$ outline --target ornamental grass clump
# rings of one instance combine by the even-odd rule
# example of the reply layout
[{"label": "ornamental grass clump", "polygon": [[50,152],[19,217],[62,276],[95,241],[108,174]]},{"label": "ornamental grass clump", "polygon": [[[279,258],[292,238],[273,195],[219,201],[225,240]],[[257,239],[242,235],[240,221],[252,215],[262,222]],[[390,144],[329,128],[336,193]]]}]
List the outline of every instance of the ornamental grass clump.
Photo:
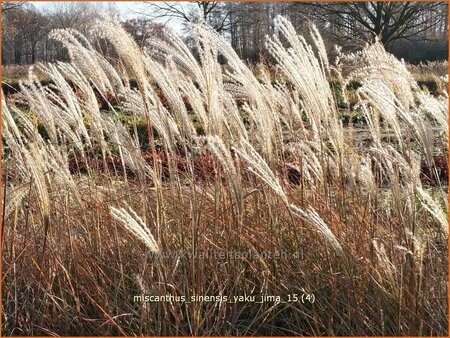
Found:
[{"label": "ornamental grass clump", "polygon": [[[326,45],[317,27],[309,26],[310,40],[303,37],[285,17],[275,17],[274,32],[264,39],[273,64],[253,67],[241,60],[226,38],[201,22],[189,25],[193,40],[186,42],[171,31],[152,39],[141,49],[119,23],[109,19],[97,23],[87,37],[73,30],[55,30],[49,35],[67,48],[71,61],[34,65],[20,85],[21,93],[2,95],[3,227],[2,334],[7,335],[194,335],[331,335],[437,335],[448,336],[448,225],[448,95],[424,93],[404,63],[388,53],[378,41],[355,54],[341,53],[336,63],[329,63]],[[350,115],[363,114],[358,126],[342,124],[340,105],[330,85],[330,77],[340,79],[344,94],[351,94],[355,104],[347,107]],[[51,84],[40,83],[37,72],[51,79]],[[101,45],[108,46],[109,56],[96,49]],[[346,85],[354,80],[361,84],[356,89]]]}]

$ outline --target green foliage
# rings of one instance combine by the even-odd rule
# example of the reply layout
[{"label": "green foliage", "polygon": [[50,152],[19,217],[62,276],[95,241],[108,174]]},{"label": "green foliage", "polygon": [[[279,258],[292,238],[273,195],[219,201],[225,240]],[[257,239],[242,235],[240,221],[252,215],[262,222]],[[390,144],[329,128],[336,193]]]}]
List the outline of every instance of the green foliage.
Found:
[{"label": "green foliage", "polygon": [[329,78],[328,81],[333,94],[333,96],[338,107],[338,108],[343,109],[347,108],[348,105],[345,101],[343,91],[342,84],[338,79],[334,78]]},{"label": "green foliage", "polygon": [[347,110],[340,112],[340,118],[344,125],[348,125],[351,120],[353,124],[365,124],[366,122],[364,115],[361,111],[350,111]]},{"label": "green foliage", "polygon": [[40,123],[37,126],[38,133],[39,133],[44,140],[49,140],[49,136],[47,131],[44,125]]},{"label": "green foliage", "polygon": [[427,77],[421,77],[417,82],[420,88],[424,91],[429,93],[434,96],[438,95],[442,93],[443,87],[441,81],[435,76],[431,75]]}]

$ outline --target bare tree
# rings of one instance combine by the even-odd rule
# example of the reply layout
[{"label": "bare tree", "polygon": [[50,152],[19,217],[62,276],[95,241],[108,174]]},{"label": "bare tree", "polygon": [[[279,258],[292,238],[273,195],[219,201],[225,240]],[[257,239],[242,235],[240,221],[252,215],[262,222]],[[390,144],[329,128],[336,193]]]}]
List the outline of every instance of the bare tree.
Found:
[{"label": "bare tree", "polygon": [[194,2],[151,2],[153,3],[144,2],[143,8],[135,13],[143,15],[151,19],[152,20],[161,21],[165,24],[173,20],[179,21],[182,24],[194,22],[201,20],[211,25],[216,31],[220,32],[228,29],[227,22],[230,14],[227,10],[226,3],[215,1],[196,1]]},{"label": "bare tree", "polygon": [[72,28],[80,30],[84,30],[90,21],[94,21],[92,19],[95,14],[95,12],[91,4],[87,2],[54,2],[52,6],[47,12],[52,19],[53,25],[56,28]]},{"label": "bare tree", "polygon": [[123,26],[128,33],[130,33],[140,48],[142,49],[147,46],[148,42],[151,38],[157,37],[163,40],[164,36],[164,30],[162,25],[154,22],[148,18],[138,18],[130,19],[124,22]]},{"label": "bare tree", "polygon": [[[117,12],[113,4],[109,3],[69,2],[55,2],[46,11],[46,15],[50,18],[51,24],[51,29],[58,28],[68,28],[75,29],[86,35],[88,35],[89,30],[97,19],[101,19],[104,14],[117,15]],[[68,57],[67,51],[63,48],[61,43],[53,40],[47,40],[46,47],[48,49],[49,61],[53,61],[55,59],[62,60],[66,60]]]},{"label": "bare tree", "polygon": [[46,33],[47,20],[41,13],[37,12],[33,6],[19,6],[2,14],[2,36],[3,40],[2,49],[2,62],[19,64],[36,62],[38,51],[38,44]]},{"label": "bare tree", "polygon": [[12,10],[19,9],[21,8],[24,3],[25,5],[25,1],[18,1],[16,2],[1,2],[0,4],[2,12],[2,14]]},{"label": "bare tree", "polygon": [[446,2],[339,2],[331,3],[318,2],[314,3],[297,3],[291,4],[291,10],[307,11],[308,17],[329,27],[329,32],[341,38],[350,39],[358,38],[366,40],[372,40],[376,35],[388,49],[394,41],[401,39],[422,39],[426,38],[425,33],[438,26],[447,16],[447,6]]}]

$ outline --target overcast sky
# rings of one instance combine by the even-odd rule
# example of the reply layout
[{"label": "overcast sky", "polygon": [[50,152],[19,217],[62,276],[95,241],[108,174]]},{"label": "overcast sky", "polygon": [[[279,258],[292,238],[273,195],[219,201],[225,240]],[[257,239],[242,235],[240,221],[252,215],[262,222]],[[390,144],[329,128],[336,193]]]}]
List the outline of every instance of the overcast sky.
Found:
[{"label": "overcast sky", "polygon": [[[109,3],[113,3],[119,12],[122,19],[126,19],[128,18],[138,16],[133,12],[139,10],[141,7],[142,3],[138,2],[133,2],[129,1],[125,2],[115,1],[116,2],[111,2]],[[29,3],[32,4],[37,8],[41,10],[52,10],[52,5],[56,2],[47,2],[45,1],[41,2],[34,1]],[[95,3],[103,3],[101,2],[92,2]]]},{"label": "overcast sky", "polygon": [[[148,5],[147,8],[142,2],[128,1],[97,2],[91,2],[94,3],[113,4],[119,13],[121,20],[125,20],[140,16],[139,12],[145,11],[149,11]],[[48,1],[50,2],[42,1],[33,1],[29,3],[34,5],[37,9],[45,11],[51,11],[55,1]],[[181,33],[182,29],[182,25],[181,22],[174,21],[173,19],[168,21],[162,19],[157,22],[165,23],[169,27],[177,32]]]}]

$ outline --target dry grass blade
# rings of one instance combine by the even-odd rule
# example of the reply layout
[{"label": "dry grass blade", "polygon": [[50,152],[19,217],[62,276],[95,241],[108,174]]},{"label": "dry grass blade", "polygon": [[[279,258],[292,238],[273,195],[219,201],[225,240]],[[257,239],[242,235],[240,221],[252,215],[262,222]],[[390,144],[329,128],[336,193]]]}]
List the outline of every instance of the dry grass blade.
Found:
[{"label": "dry grass blade", "polygon": [[286,205],[288,205],[288,200],[287,196],[284,191],[279,180],[274,173],[270,168],[267,163],[261,156],[252,146],[248,141],[242,140],[239,148],[233,146],[233,148],[247,163],[249,165],[248,170],[252,172],[262,179],[266,184],[270,186],[275,193],[281,198]]},{"label": "dry grass blade", "polygon": [[447,238],[448,236],[448,215],[438,203],[433,198],[430,194],[421,187],[417,187],[416,190],[422,206],[434,217],[436,218],[441,226],[441,229]]},{"label": "dry grass blade", "polygon": [[320,216],[312,207],[308,207],[306,211],[304,211],[296,206],[292,204],[289,207],[292,212],[299,217],[304,220],[311,224],[323,235],[325,239],[332,247],[337,255],[340,259],[342,266],[348,275],[350,275],[350,267],[349,262],[345,253],[341,245],[326,223],[323,220]]}]

